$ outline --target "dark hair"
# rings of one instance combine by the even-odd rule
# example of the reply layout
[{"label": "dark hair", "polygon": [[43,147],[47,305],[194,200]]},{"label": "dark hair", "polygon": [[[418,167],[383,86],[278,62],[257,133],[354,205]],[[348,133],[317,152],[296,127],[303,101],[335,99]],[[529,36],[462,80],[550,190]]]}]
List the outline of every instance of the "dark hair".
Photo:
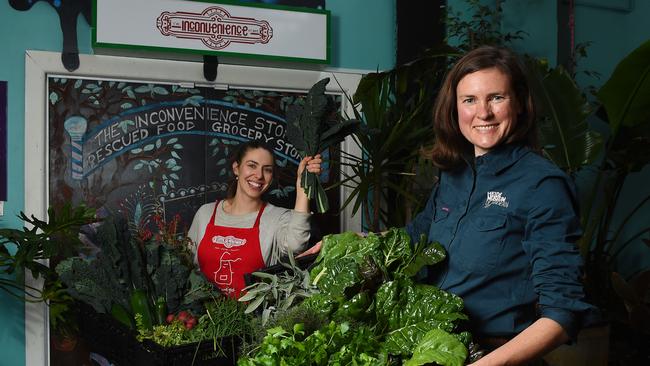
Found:
[{"label": "dark hair", "polygon": [[507,48],[491,46],[482,46],[465,54],[452,68],[446,76],[435,103],[433,115],[436,140],[433,150],[433,164],[443,170],[454,169],[463,163],[463,156],[469,154],[473,155],[473,145],[465,139],[460,130],[458,119],[456,89],[462,78],[471,73],[490,68],[496,68],[509,77],[511,86],[521,110],[504,143],[519,142],[537,150],[537,130],[535,125],[536,113],[533,98],[525,68],[516,54]]},{"label": "dark hair", "polygon": [[[273,163],[274,171],[275,173],[275,156],[272,148],[268,144],[263,141],[259,140],[250,140],[239,145],[234,151],[230,158],[230,166],[236,162],[241,165],[244,157],[249,151],[257,149],[263,149],[267,151],[271,155]],[[234,197],[236,193],[237,189],[237,176],[229,183],[226,194],[226,198],[230,199]]]}]

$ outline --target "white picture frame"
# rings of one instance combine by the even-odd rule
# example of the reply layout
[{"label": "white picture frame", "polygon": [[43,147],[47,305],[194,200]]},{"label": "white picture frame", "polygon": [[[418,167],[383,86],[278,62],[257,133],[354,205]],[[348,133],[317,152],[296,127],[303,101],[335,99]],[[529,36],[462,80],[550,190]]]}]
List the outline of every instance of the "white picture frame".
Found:
[{"label": "white picture frame", "polygon": [[[219,65],[217,79],[213,82],[206,81],[203,75],[203,64],[198,62],[80,54],[80,67],[73,72],[67,71],[61,62],[61,53],[55,52],[28,50],[25,55],[25,155],[24,188],[25,194],[24,213],[46,220],[49,199],[48,194],[48,114],[47,75],[101,78],[113,80],[132,80],[212,86],[216,88],[239,87],[306,92],[315,82],[329,76],[332,80],[328,85],[328,92],[353,95],[362,76],[359,72],[331,70],[304,70],[224,64]],[[49,365],[49,323],[47,307],[44,303],[33,303],[25,302],[25,359],[27,365]],[[353,215],[351,205],[340,214],[341,231],[362,231],[361,214]],[[344,151],[359,156],[359,149],[352,139],[348,138],[340,146]],[[348,116],[353,116],[352,106],[344,96],[342,109]],[[341,191],[341,203],[349,195],[350,189],[343,187]],[[43,285],[26,275],[26,284],[33,286]]]}]

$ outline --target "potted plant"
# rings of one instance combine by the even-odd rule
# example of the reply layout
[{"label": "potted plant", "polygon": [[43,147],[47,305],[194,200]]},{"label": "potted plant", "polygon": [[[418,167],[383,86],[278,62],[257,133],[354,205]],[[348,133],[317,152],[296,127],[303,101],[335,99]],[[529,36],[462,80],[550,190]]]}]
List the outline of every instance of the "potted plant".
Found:
[{"label": "potted plant", "polygon": [[[78,254],[83,245],[79,238],[79,233],[82,226],[96,221],[95,211],[82,205],[75,207],[66,205],[58,208],[52,207],[48,208],[48,220],[44,221],[21,212],[18,216],[26,225],[21,229],[0,228],[0,273],[7,275],[0,278],[0,289],[13,296],[27,302],[46,302],[49,306],[52,345],[55,350],[67,352],[73,350],[77,343],[78,326],[75,315],[74,303],[50,263]],[[38,288],[25,284],[25,274],[28,270],[34,279],[43,279],[43,286]],[[15,250],[9,248],[15,245]]]},{"label": "potted plant", "polygon": [[422,151],[433,143],[433,131],[431,123],[431,111],[436,94],[447,66],[447,57],[454,52],[451,48],[429,49],[425,55],[412,62],[384,72],[370,73],[362,78],[356,91],[350,100],[355,106],[355,118],[362,121],[365,128],[359,129],[353,136],[361,154],[357,156],[343,153],[345,163],[353,173],[344,177],[340,183],[351,188],[351,193],[342,206],[353,204],[353,213],[362,210],[367,230],[378,231],[385,228],[403,226],[409,219],[411,214],[418,211],[426,199],[420,196],[430,188],[430,181],[424,189],[417,186],[420,181],[416,175],[417,168],[424,168]]},{"label": "potted plant", "polygon": [[[602,310],[610,324],[625,328],[623,334],[634,340],[647,339],[650,319],[647,297],[650,281],[649,267],[646,267],[624,279],[618,272],[623,264],[618,262],[620,253],[634,244],[638,250],[648,250],[648,240],[643,238],[650,232],[650,226],[643,225],[634,233],[624,238],[622,234],[633,218],[641,213],[650,196],[640,197],[632,208],[624,208],[620,199],[626,180],[630,174],[640,171],[650,163],[650,56],[650,41],[644,43],[619,62],[612,75],[596,93],[597,105],[592,107],[577,87],[569,74],[560,67],[550,70],[544,66],[535,68],[538,91],[544,110],[541,128],[544,151],[549,158],[574,177],[580,194],[581,216],[584,234],[578,244],[585,261],[585,289],[590,300]],[[586,119],[595,115],[608,122],[599,131]],[[625,355],[613,350],[617,358],[624,359]]]}]

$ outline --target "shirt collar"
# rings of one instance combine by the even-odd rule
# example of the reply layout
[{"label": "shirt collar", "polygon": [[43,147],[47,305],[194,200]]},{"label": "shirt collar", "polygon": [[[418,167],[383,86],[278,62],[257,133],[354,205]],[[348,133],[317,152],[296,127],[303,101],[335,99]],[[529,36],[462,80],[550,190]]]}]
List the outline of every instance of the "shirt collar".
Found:
[{"label": "shirt collar", "polygon": [[486,169],[495,175],[499,174],[511,166],[531,151],[531,149],[521,144],[514,143],[512,144],[503,144],[491,150],[485,154],[476,158],[475,163],[478,170],[480,166],[484,166],[480,169]]}]

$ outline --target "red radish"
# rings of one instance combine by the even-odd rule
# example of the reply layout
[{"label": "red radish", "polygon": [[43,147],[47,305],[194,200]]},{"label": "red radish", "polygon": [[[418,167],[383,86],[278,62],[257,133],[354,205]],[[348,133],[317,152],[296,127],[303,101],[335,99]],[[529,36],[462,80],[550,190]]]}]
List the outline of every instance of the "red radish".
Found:
[{"label": "red radish", "polygon": [[192,327],[196,325],[197,323],[197,319],[194,317],[190,317],[185,323],[186,326],[191,325]]},{"label": "red radish", "polygon": [[166,318],[166,322],[169,324],[173,322],[175,318],[175,315],[170,313],[171,314],[168,314]]},{"label": "red radish", "polygon": [[181,322],[185,322],[188,318],[189,317],[191,316],[188,312],[183,310],[178,313],[177,319],[181,321]]}]

